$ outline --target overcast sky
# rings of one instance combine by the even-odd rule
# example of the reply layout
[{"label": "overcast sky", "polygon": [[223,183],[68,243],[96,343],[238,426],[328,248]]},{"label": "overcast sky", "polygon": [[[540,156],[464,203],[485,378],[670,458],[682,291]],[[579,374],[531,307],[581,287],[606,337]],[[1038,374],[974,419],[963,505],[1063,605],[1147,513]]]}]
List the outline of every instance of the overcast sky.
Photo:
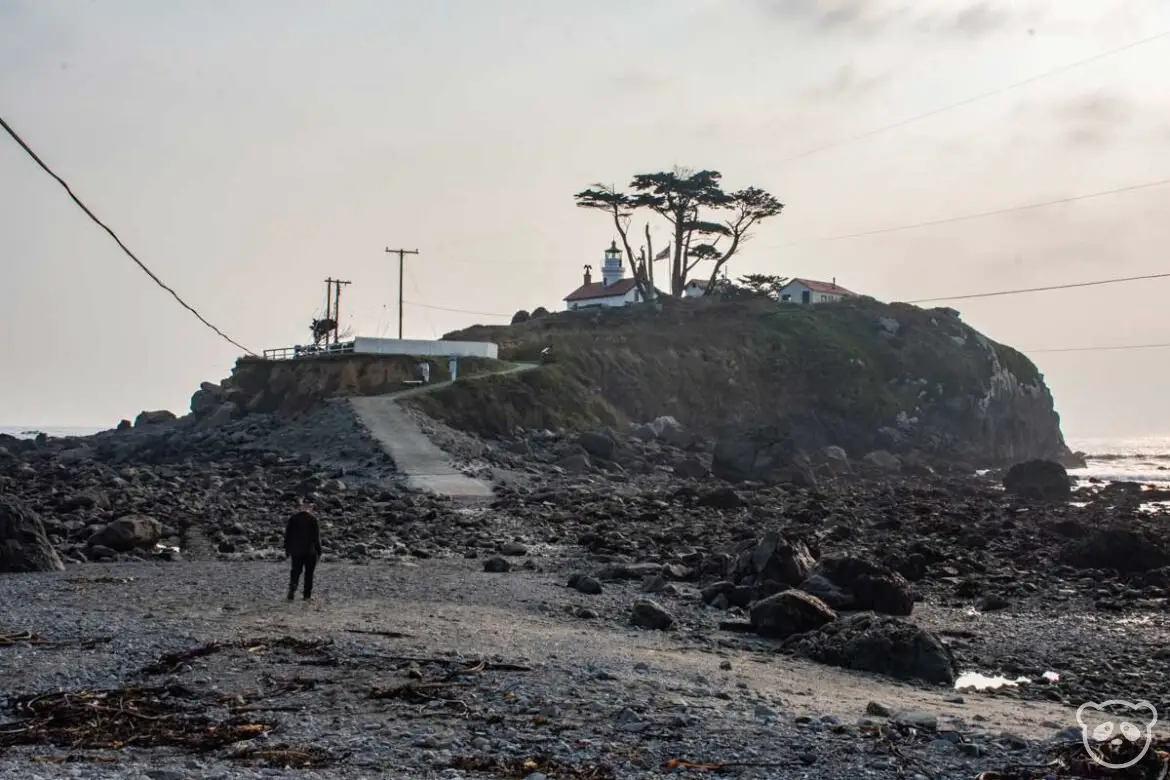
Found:
[{"label": "overcast sky", "polygon": [[[231,336],[255,350],[303,342],[330,275],[354,281],[343,293],[342,320],[362,335],[395,335],[396,266],[384,247],[419,248],[408,260],[407,301],[501,315],[541,305],[556,309],[611,240],[603,217],[574,208],[572,193],[596,181],[624,183],[632,174],[686,166],[721,170],[727,186],[763,186],[788,205],[783,215],[764,226],[730,270],[827,279],[882,299],[907,300],[1170,271],[1170,186],[1002,216],[842,241],[817,239],[1109,189],[1170,176],[1170,37],[1009,92],[797,159],[802,152],[938,108],[1170,29],[1170,4],[1163,0],[558,0],[240,0],[0,0],[0,112],[161,277]],[[108,425],[148,407],[183,411],[199,381],[223,379],[238,354],[149,281],[8,138],[0,137],[0,319],[0,424]],[[959,302],[965,320],[998,340],[1029,350],[1170,342],[1169,280]],[[1033,354],[1053,389],[1068,435],[1170,434],[1170,350]],[[406,306],[406,336],[429,339],[468,324],[506,319]]]}]

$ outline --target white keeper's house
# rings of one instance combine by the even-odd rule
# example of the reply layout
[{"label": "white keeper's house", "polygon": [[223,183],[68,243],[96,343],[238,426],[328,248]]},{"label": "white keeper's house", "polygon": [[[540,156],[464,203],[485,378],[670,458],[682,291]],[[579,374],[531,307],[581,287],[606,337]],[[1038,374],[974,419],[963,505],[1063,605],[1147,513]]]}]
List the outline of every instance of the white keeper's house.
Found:
[{"label": "white keeper's house", "polygon": [[838,302],[846,298],[858,297],[857,294],[837,285],[835,279],[831,282],[825,282],[807,279],[793,278],[779,292],[779,301],[784,302],[810,304]]},{"label": "white keeper's house", "polygon": [[643,298],[639,292],[634,278],[626,278],[623,262],[623,254],[613,241],[610,248],[605,250],[600,281],[594,281],[592,277],[592,266],[586,264],[583,279],[583,284],[564,298],[567,310],[577,310],[586,308],[619,307],[642,302]]}]

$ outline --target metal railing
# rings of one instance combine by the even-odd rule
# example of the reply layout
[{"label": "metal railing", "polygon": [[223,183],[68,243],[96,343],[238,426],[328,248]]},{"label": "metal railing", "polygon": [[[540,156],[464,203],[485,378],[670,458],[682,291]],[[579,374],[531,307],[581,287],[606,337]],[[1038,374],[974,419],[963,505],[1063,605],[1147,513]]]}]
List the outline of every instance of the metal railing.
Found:
[{"label": "metal railing", "polygon": [[267,349],[263,351],[263,360],[296,360],[340,354],[349,354],[354,352],[354,342],[348,342],[325,345],[298,345],[290,347]]}]

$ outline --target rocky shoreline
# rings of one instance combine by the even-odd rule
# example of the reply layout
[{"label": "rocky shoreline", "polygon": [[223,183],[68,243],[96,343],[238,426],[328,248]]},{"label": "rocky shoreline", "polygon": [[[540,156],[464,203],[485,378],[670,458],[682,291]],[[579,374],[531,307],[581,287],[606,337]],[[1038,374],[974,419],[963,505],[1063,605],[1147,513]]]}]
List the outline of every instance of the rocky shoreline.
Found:
[{"label": "rocky shoreline", "polygon": [[[285,637],[328,641],[328,664],[368,670],[343,683],[314,683],[281,699],[269,740],[294,740],[332,756],[305,776],[531,777],[589,777],[580,766],[609,767],[595,777],[656,777],[670,760],[706,756],[741,777],[975,776],[979,770],[1037,761],[1052,744],[1039,739],[1075,725],[1074,708],[1086,701],[1145,699],[1170,717],[1170,698],[1161,685],[1170,625],[1170,543],[1164,540],[1165,512],[1142,507],[1154,498],[1132,485],[1088,486],[1062,501],[1038,500],[1003,490],[999,475],[939,474],[919,463],[819,453],[774,485],[719,480],[716,448],[661,420],[623,435],[530,432],[490,444],[428,422],[428,434],[498,490],[491,504],[465,505],[400,489],[391,464],[338,401],[289,422],[260,414],[214,425],[166,419],[84,439],[24,441],[0,436],[0,497],[35,513],[65,572],[2,576],[3,601],[15,605],[0,622],[8,695],[129,684],[133,670],[167,653],[260,631],[263,645]],[[545,657],[489,661],[536,668],[492,694],[515,710],[496,722],[477,700],[455,705],[437,689],[394,693],[437,718],[435,734],[404,736],[410,710],[379,711],[378,729],[353,714],[385,677],[466,684],[441,665],[359,661],[390,637],[357,641],[331,614],[359,608],[352,621],[376,631],[401,601],[416,611],[412,654],[474,664],[473,639],[431,626],[424,605],[490,632],[516,624],[518,645],[541,646],[523,631],[598,634],[609,642],[658,647],[654,675],[607,656],[605,672],[558,644]],[[839,686],[865,682],[875,699],[824,719],[775,692],[779,677],[749,682],[750,701],[728,674],[726,689],[708,682],[712,706],[691,703],[683,669],[692,655],[710,658],[708,677],[756,660],[769,669],[819,669]],[[291,505],[311,494],[325,523],[321,605],[309,610],[272,603],[280,591],[279,542]],[[218,677],[222,667],[196,659],[176,671],[191,686],[227,691],[297,678],[295,645],[270,652],[273,666],[229,663],[235,689]],[[262,761],[246,770],[217,753],[196,771],[168,747],[167,776],[266,776]],[[1026,734],[986,730],[978,718],[1009,719],[1031,707],[1045,708]],[[552,731],[567,710],[576,713],[565,737],[516,740],[516,718]],[[984,691],[953,688],[964,671],[1031,680]],[[966,714],[902,711],[881,701],[883,691],[891,701],[921,695]],[[30,748],[0,746],[0,770],[26,778]],[[662,680],[663,692],[625,691],[602,674]],[[126,777],[148,776],[145,754],[119,755]],[[342,759],[342,745],[365,735],[371,744]],[[710,771],[677,765],[670,776],[710,776]],[[58,666],[63,655],[79,666],[76,675]],[[601,655],[619,651],[582,643]]]}]

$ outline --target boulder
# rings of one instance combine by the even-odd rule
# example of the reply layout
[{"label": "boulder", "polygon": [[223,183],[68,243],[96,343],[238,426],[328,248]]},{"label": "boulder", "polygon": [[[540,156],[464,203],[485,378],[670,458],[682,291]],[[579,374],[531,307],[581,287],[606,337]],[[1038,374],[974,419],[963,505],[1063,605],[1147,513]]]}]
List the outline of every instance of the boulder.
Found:
[{"label": "boulder", "polygon": [[845,476],[851,474],[853,470],[847,454],[844,449],[838,446],[830,446],[822,448],[817,463],[834,476]]},{"label": "boulder", "polygon": [[162,535],[162,525],[152,517],[144,515],[126,515],[111,522],[88,539],[89,547],[105,547],[118,552],[128,552],[135,549],[151,549],[158,543]]},{"label": "boulder", "polygon": [[751,606],[749,616],[753,631],[759,635],[771,638],[785,638],[792,635],[817,629],[836,618],[837,614],[822,601],[814,596],[799,590],[790,589],[760,600]]},{"label": "boulder", "polygon": [[633,606],[630,619],[630,624],[640,628],[655,630],[669,630],[674,628],[676,624],[674,616],[654,601],[647,599],[638,599]]},{"label": "boulder", "polygon": [[790,637],[784,646],[807,658],[843,668],[877,673],[903,680],[921,680],[933,683],[953,685],[959,672],[951,649],[936,635],[903,619],[869,613],[862,613],[837,619],[812,632]]},{"label": "boulder", "polygon": [[679,448],[689,447],[694,441],[694,436],[687,431],[675,418],[668,416],[663,416],[657,418],[649,424],[657,439],[669,445]]},{"label": "boulder", "polygon": [[874,469],[885,472],[896,472],[901,470],[902,466],[902,462],[900,458],[885,450],[878,450],[870,452],[863,459],[864,463]]},{"label": "boulder", "polygon": [[746,545],[740,552],[734,564],[733,578],[738,584],[759,585],[770,582],[795,588],[806,580],[815,563],[815,559],[805,543],[801,541],[790,541],[777,532],[769,532],[756,542]]},{"label": "boulder", "polygon": [[1028,499],[1047,501],[1068,501],[1071,494],[1072,484],[1065,467],[1055,461],[1045,460],[1033,460],[1013,465],[1003,479],[1004,488],[1009,494]]},{"label": "boulder", "polygon": [[221,386],[210,382],[203,382],[191,398],[190,407],[191,413],[197,417],[201,417],[216,410],[225,400],[225,393]]},{"label": "boulder", "polygon": [[575,573],[569,577],[568,584],[569,587],[581,593],[591,595],[596,595],[602,593],[602,584],[595,578],[583,573]]},{"label": "boulder", "polygon": [[679,477],[685,479],[701,479],[708,476],[709,471],[705,465],[696,457],[688,457],[674,464],[673,470],[674,474]]},{"label": "boulder", "polygon": [[134,427],[139,427],[174,422],[177,418],[175,414],[166,410],[159,410],[155,411],[143,411],[135,418]]},{"label": "boulder", "polygon": [[64,570],[64,566],[49,540],[39,516],[25,504],[15,499],[0,496],[0,573],[20,573],[58,571]]},{"label": "boulder", "polygon": [[800,583],[800,589],[816,596],[836,610],[868,610],[891,615],[909,616],[913,609],[914,599],[910,584],[902,575],[887,567],[862,558],[848,555],[834,555],[822,559],[809,571],[806,579]]},{"label": "boulder", "polygon": [[578,439],[578,443],[585,452],[594,457],[605,460],[613,460],[616,448],[616,444],[613,438],[605,433],[599,432],[583,432]]},{"label": "boulder", "polygon": [[1060,562],[1082,569],[1109,569],[1128,574],[1149,572],[1170,565],[1170,547],[1163,537],[1146,534],[1130,528],[1114,526],[1092,530],[1084,537],[1072,540],[1061,549],[1059,556]]}]

